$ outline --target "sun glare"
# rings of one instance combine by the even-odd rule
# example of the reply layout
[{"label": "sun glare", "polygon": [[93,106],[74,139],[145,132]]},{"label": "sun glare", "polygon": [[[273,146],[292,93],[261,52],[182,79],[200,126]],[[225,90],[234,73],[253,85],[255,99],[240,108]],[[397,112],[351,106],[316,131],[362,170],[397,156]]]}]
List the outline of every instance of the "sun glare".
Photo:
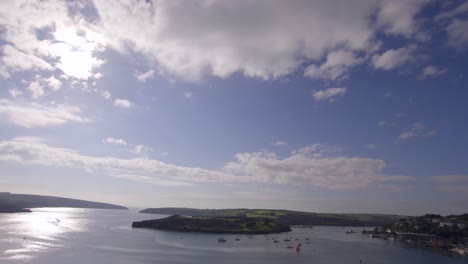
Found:
[{"label": "sun glare", "polygon": [[55,31],[54,35],[56,42],[49,46],[49,50],[52,54],[59,58],[59,62],[56,66],[63,71],[66,75],[80,79],[87,79],[93,75],[93,69],[103,63],[103,61],[94,56],[94,52],[99,50],[102,38],[96,32],[89,32],[90,38],[86,38],[88,32],[84,31],[83,34],[78,34],[74,28],[66,28],[62,29],[59,29]]}]

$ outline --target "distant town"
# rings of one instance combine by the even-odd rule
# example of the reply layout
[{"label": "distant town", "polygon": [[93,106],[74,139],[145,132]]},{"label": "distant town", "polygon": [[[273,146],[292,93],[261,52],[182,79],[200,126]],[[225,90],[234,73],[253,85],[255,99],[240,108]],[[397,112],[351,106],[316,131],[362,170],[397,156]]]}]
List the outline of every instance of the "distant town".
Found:
[{"label": "distant town", "polygon": [[363,234],[366,234],[372,237],[392,240],[396,240],[411,244],[415,244],[445,249],[451,252],[468,255],[468,214],[444,216],[433,214],[425,214],[427,215],[416,217],[410,217],[402,219],[392,224],[385,224],[371,231],[363,230]]}]

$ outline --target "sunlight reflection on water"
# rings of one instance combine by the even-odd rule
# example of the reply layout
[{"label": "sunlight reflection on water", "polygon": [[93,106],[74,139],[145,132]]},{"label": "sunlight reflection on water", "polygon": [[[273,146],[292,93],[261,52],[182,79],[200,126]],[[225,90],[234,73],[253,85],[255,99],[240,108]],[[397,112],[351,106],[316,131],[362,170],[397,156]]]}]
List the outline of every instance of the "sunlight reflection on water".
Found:
[{"label": "sunlight reflection on water", "polygon": [[81,232],[86,230],[85,222],[78,217],[85,210],[72,208],[37,208],[31,213],[7,214],[1,216],[2,222],[0,229],[10,236],[2,239],[2,244],[7,245],[7,248],[2,248],[4,257],[0,257],[0,260],[5,259],[28,260],[34,258],[33,254],[64,247],[54,242],[64,237],[71,232]]}]

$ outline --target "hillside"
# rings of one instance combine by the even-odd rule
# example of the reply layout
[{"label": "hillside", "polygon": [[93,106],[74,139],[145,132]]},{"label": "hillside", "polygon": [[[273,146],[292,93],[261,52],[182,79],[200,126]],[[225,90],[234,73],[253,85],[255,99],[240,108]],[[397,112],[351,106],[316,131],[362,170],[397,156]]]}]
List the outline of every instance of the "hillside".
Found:
[{"label": "hillside", "polygon": [[150,228],[155,229],[176,231],[189,232],[215,233],[232,234],[263,234],[287,232],[291,231],[289,226],[272,221],[268,218],[233,217],[211,217],[207,218],[203,217],[193,217],[174,215],[163,219],[147,220],[139,222],[133,222],[131,227],[138,228]]},{"label": "hillside", "polygon": [[49,207],[61,207],[84,208],[107,209],[121,209],[125,210],[128,208],[112,204],[95,202],[89,201],[65,198],[60,197],[46,196],[35,195],[21,194],[14,194],[6,192],[0,192],[0,212],[29,212],[28,208]]},{"label": "hillside", "polygon": [[275,222],[287,225],[318,225],[341,226],[379,226],[397,221],[403,216],[393,215],[369,214],[334,214],[314,213],[297,211],[283,210],[257,209],[205,209],[183,208],[150,208],[140,211],[142,213],[175,215],[173,214],[198,217],[243,217],[264,218],[268,218],[275,221]]}]

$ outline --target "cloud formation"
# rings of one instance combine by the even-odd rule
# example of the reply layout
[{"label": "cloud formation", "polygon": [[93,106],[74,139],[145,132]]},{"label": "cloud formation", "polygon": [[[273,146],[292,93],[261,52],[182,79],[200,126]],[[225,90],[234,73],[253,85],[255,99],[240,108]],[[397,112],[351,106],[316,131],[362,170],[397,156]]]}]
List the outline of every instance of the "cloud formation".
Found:
[{"label": "cloud formation", "polygon": [[117,139],[110,137],[108,137],[102,141],[104,142],[102,143],[111,144],[125,146],[127,145],[127,142],[125,140],[121,139]]},{"label": "cloud formation", "polygon": [[5,99],[0,99],[0,116],[10,123],[26,128],[55,125],[60,125],[73,122],[80,123],[86,123],[91,121],[87,118],[82,116],[82,112],[80,108],[66,105],[45,104],[21,102],[16,102]]},{"label": "cloud formation", "polygon": [[136,72],[132,75],[137,79],[138,82],[145,82],[149,79],[155,78],[154,77],[156,72],[153,70],[151,69],[146,72]]},{"label": "cloud formation", "polygon": [[283,147],[284,146],[288,146],[288,143],[284,141],[278,141],[276,142],[272,145],[277,146]]},{"label": "cloud formation", "polygon": [[145,154],[154,150],[150,147],[146,146],[139,144],[141,145],[136,145],[136,146],[132,148],[132,152],[133,152],[137,154]]},{"label": "cloud formation", "polygon": [[124,99],[115,99],[113,103],[116,106],[122,108],[131,108],[134,104],[134,103],[128,100]]},{"label": "cloud formation", "polygon": [[344,96],[347,92],[347,88],[345,87],[337,87],[335,88],[329,88],[322,90],[315,91],[313,92],[313,96],[314,100],[319,101],[323,101],[328,100],[329,102],[333,102],[337,96]]},{"label": "cloud formation", "polygon": [[420,137],[426,137],[433,136],[437,134],[437,131],[433,129],[432,130],[427,128],[423,123],[417,122],[418,123],[413,123],[410,127],[410,129],[401,133],[398,138],[398,139],[403,140]]},{"label": "cloud formation", "polygon": [[385,166],[385,162],[381,160],[352,157],[352,158],[339,156],[335,157],[331,156],[325,157],[315,148],[303,148],[308,150],[299,151],[285,158],[280,158],[276,154],[269,152],[243,153],[236,155],[235,161],[229,162],[225,165],[225,170],[235,175],[246,175],[249,179],[253,179],[260,182],[266,182],[280,184],[310,184],[319,188],[332,189],[359,189],[371,187],[378,183],[382,183],[394,181],[406,181],[411,179],[411,177],[403,176],[388,176],[383,174],[382,171]]},{"label": "cloud formation", "polygon": [[[366,52],[376,45],[375,36],[377,32],[409,37],[417,31],[418,25],[413,18],[426,1],[365,0],[347,1],[338,0],[302,1],[285,2],[265,0],[252,2],[248,1],[206,1],[187,3],[183,1],[145,1],[129,0],[116,3],[103,0],[95,0],[94,4],[98,15],[98,27],[106,39],[106,43],[122,53],[134,51],[144,55],[164,72],[189,80],[198,80],[205,74],[225,78],[236,72],[242,72],[245,76],[266,79],[280,77],[295,71],[306,61],[316,61],[327,56],[325,64],[308,68],[305,75],[313,78],[334,79],[343,77],[348,69],[359,62],[353,54],[354,51]],[[376,26],[368,19],[375,16]]]},{"label": "cloud formation", "polygon": [[311,65],[306,68],[304,72],[304,76],[314,79],[337,80],[344,79],[348,77],[347,72],[353,67],[363,62],[365,58],[357,58],[353,52],[340,50],[328,53],[326,60],[323,64],[318,67],[315,65]]},{"label": "cloud formation", "polygon": [[104,43],[85,21],[87,21],[84,15],[80,12],[79,7],[71,2],[56,0],[37,1],[33,0],[22,0],[16,1],[6,0],[0,2],[0,25],[2,29],[1,39],[7,44],[1,46],[2,54],[0,58],[0,77],[9,78],[12,73],[24,71],[44,71],[53,72],[60,69],[67,77],[85,80],[94,76],[94,70],[104,62],[95,56],[98,51],[102,50]]},{"label": "cloud formation", "polygon": [[335,150],[318,145],[303,148],[284,158],[279,158],[276,154],[269,152],[241,153],[236,155],[235,160],[227,163],[221,170],[210,170],[194,167],[186,167],[165,163],[155,159],[143,158],[126,159],[110,157],[98,157],[83,155],[69,149],[48,146],[42,139],[29,137],[27,138],[15,138],[11,140],[0,141],[0,161],[9,162],[25,165],[38,165],[104,172],[110,176],[146,182],[150,181],[156,184],[162,180],[166,185],[171,182],[175,184],[191,184],[199,182],[220,182],[224,183],[247,182],[263,182],[279,184],[309,184],[318,188],[333,189],[360,189],[388,183],[412,180],[407,176],[395,176],[385,175],[382,171],[386,165],[383,160],[354,157],[324,156]]},{"label": "cloud formation", "polygon": [[424,68],[423,69],[420,75],[420,78],[423,79],[436,77],[442,75],[446,73],[447,71],[446,69],[442,69],[438,67],[433,65],[429,65]]},{"label": "cloud formation", "polygon": [[404,47],[397,49],[390,49],[381,54],[377,54],[372,57],[372,63],[374,68],[382,70],[392,70],[397,68],[412,60],[414,57],[413,53],[415,49],[414,45],[409,47]]},{"label": "cloud formation", "polygon": [[463,3],[447,11],[441,13],[436,16],[435,20],[445,26],[448,38],[448,45],[460,51],[466,49],[468,46],[468,21],[467,17],[468,11],[468,3]]}]

